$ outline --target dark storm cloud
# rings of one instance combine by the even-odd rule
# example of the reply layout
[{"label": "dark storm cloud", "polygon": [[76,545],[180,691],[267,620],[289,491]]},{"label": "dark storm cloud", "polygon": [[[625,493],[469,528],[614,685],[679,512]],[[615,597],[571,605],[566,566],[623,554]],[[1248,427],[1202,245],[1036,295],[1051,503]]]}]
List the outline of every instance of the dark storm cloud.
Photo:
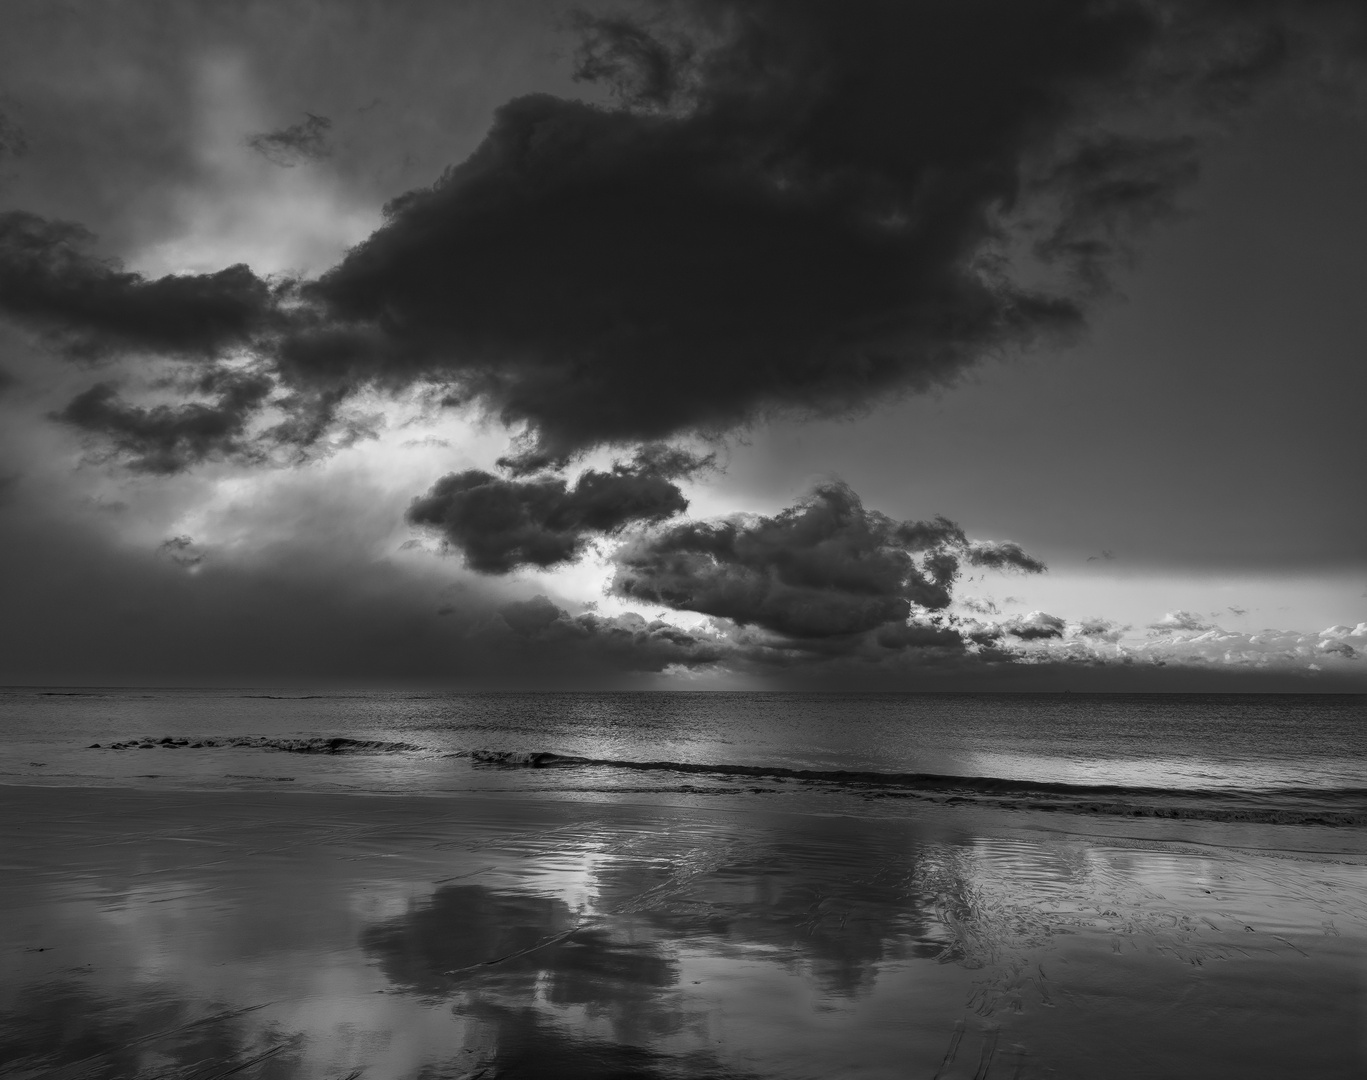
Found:
[{"label": "dark storm cloud", "polygon": [[[1090,2],[913,4],[699,0],[665,7],[699,28],[696,42],[623,17],[581,19],[580,77],[610,84],[622,107],[605,109],[545,96],[518,98],[501,109],[482,147],[434,185],[391,202],[386,224],[310,289],[321,324],[289,341],[283,361],[292,378],[327,381],[425,377],[450,380],[510,423],[526,422],[549,453],[736,425],[774,408],[828,413],[947,380],[984,352],[1080,324],[1079,296],[1095,291],[1136,232],[1173,209],[1175,194],[1196,175],[1192,141],[1131,136],[1100,126],[1099,116],[1167,92],[1195,91],[1212,76],[1253,78],[1266,67],[1238,61],[1261,44],[1273,7]],[[1083,281],[1083,292],[1032,290],[1013,279],[1004,260],[1012,212],[1036,201],[1052,209],[1033,251]]]},{"label": "dark storm cloud", "polygon": [[[1015,197],[1028,129],[1068,114],[1064,83],[1104,73],[1133,50],[1134,22],[1077,10],[1052,21],[1004,7],[1001,37],[980,41],[980,13],[933,16],[905,7],[755,3],[716,13],[734,21],[725,40],[684,75],[662,75],[668,51],[641,45],[641,30],[616,22],[593,25],[601,43],[580,70],[635,78],[627,107],[610,110],[538,95],[506,104],[479,150],[430,189],[413,192],[388,206],[388,223],[310,289],[326,324],[289,342],[282,361],[292,377],[308,380],[387,378],[403,371],[452,379],[510,423],[527,422],[552,452],[739,424],[770,407],[836,412],[897,389],[918,389],[948,379],[982,350],[1077,325],[1079,313],[1071,299],[1028,291],[974,264],[997,238],[991,214]],[[674,82],[691,88],[670,112],[659,99]],[[1079,39],[1060,51],[1051,37],[1066,28]]]},{"label": "dark storm cloud", "polygon": [[[423,380],[445,386],[450,403],[476,403],[530,433],[520,468],[531,471],[600,444],[628,444],[693,431],[722,431],[777,410],[830,415],[952,380],[976,358],[1081,326],[1085,301],[1104,289],[1106,271],[1194,176],[1196,145],[1186,138],[1131,134],[1153,105],[1237,97],[1258,81],[1287,70],[1310,36],[1287,31],[1288,20],[1333,10],[1361,16],[1355,5],[1074,0],[895,3],[884,0],[685,0],[645,7],[647,18],[580,16],[576,76],[616,94],[610,107],[534,93],[505,103],[480,147],[433,184],[390,201],[385,224],[319,279],[282,292],[243,268],[145,281],[79,253],[80,232],[21,214],[0,239],[0,306],[84,348],[135,347],[202,355],[249,344],[296,393],[339,399],[367,385],[395,388]],[[261,152],[312,153],[324,146],[325,119],[315,117],[257,138]],[[1018,261],[1027,254],[1065,271],[1054,285]]]},{"label": "dark storm cloud", "polygon": [[478,469],[443,476],[427,494],[415,500],[406,515],[409,523],[437,530],[447,544],[464,554],[467,566],[482,573],[507,573],[521,566],[548,567],[578,559],[592,538],[613,534],[630,524],[662,521],[683,512],[689,504],[672,479],[702,467],[703,461],[678,450],[647,446],[629,465],[617,464],[609,471],[587,470],[571,485],[560,476],[526,480],[501,478]]},{"label": "dark storm cloud", "polygon": [[[166,475],[183,472],[205,462],[229,461],[241,465],[298,465],[376,435],[373,416],[341,416],[342,395],[326,392],[276,393],[279,384],[269,375],[258,371],[211,365],[195,380],[179,380],[176,385],[207,400],[145,406],[121,400],[113,382],[100,382],[79,394],[51,418],[96,437],[99,446],[90,456],[97,461],[117,460],[133,471]],[[269,426],[256,423],[267,405],[279,418]]]},{"label": "dark storm cloud", "polygon": [[[291,317],[292,281],[267,282],[241,264],[210,274],[186,274],[149,278],[93,253],[94,237],[80,226],[18,211],[0,213],[0,314],[50,339],[76,360],[105,361],[118,354],[168,357],[192,362],[177,377],[157,380],[158,390],[171,390],[190,400],[149,405],[123,400],[112,381],[98,382],[73,398],[54,418],[103,439],[113,457],[137,471],[170,474],[209,460],[266,461],[274,447],[310,448],[328,435],[340,446],[364,433],[338,417],[345,390],[281,385],[269,362],[260,358]],[[248,431],[269,405],[281,413],[278,423],[249,438]],[[228,354],[254,357],[245,370],[239,361],[221,359]]]},{"label": "dark storm cloud", "polygon": [[329,138],[332,122],[329,118],[306,112],[304,120],[275,131],[254,134],[247,141],[247,146],[274,164],[284,167],[292,167],[306,162],[321,160],[331,156],[332,148]]},{"label": "dark storm cloud", "polygon": [[95,357],[117,351],[138,350],[185,357],[204,357],[258,343],[260,335],[278,318],[279,289],[260,279],[246,265],[236,265],[211,274],[169,275],[153,280],[121,268],[118,263],[90,253],[94,237],[80,225],[47,219],[21,211],[0,212],[0,312],[18,323],[46,333],[78,356]]},{"label": "dark storm cloud", "polygon": [[727,619],[741,626],[754,625],[799,642],[848,637],[883,630],[890,647],[902,647],[918,635],[943,642],[958,636],[906,625],[914,607],[940,611],[949,605],[962,562],[1038,572],[1044,567],[1012,545],[971,544],[957,525],[941,517],[929,522],[901,522],[864,508],[856,494],[842,482],[819,485],[806,500],[771,517],[758,516],[711,522],[686,522],[643,533],[624,544],[615,555],[617,566],[611,589],[619,595]]},{"label": "dark storm cloud", "polygon": [[121,402],[112,383],[98,383],[77,396],[53,418],[78,429],[99,436],[134,471],[158,474],[173,474],[203,461],[254,456],[246,427],[272,388],[270,379],[254,374],[213,372],[200,380],[198,391],[215,395],[210,402],[142,407]]},{"label": "dark storm cloud", "polygon": [[846,485],[834,482],[819,486],[806,500],[771,517],[747,516],[712,522],[686,522],[635,531],[617,550],[612,592],[630,599],[714,617],[712,624],[691,630],[631,612],[611,618],[592,611],[572,616],[543,595],[499,609],[507,625],[545,660],[557,656],[637,671],[659,671],[669,667],[712,668],[761,673],[801,668],[834,672],[873,665],[969,663],[1012,659],[997,646],[1005,631],[962,621],[943,612],[963,563],[1038,572],[1044,567],[1013,544],[970,542],[958,526],[942,517],[929,522],[899,521],[866,509]]}]

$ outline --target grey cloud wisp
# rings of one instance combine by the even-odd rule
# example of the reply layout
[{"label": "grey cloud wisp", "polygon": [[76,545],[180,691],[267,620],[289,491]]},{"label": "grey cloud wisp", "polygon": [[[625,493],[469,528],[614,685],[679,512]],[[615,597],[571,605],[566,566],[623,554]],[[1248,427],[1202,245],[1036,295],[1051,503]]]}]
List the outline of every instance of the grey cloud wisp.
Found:
[{"label": "grey cloud wisp", "polygon": [[311,161],[326,159],[332,152],[328,136],[332,123],[328,117],[307,113],[302,121],[274,131],[259,133],[246,140],[248,146],[274,164],[287,168]]},{"label": "grey cloud wisp", "polygon": [[[146,419],[109,395],[57,415],[111,442],[136,467],[169,471],[221,456],[252,458],[247,416],[283,411],[266,442],[306,447],[324,437],[339,403],[361,389],[437,385],[451,404],[473,404],[525,432],[532,465],[565,460],[589,448],[731,429],[778,409],[830,415],[950,380],[982,355],[1073,329],[1138,231],[1165,214],[1196,168],[1192,140],[1133,134],[1151,104],[1232,102],[1296,64],[1299,43],[1334,15],[1361,21],[1360,5],[1068,0],[895,3],[878,0],[682,0],[645,6],[642,19],[581,17],[577,72],[609,105],[532,94],[504,104],[479,149],[432,184],[391,201],[382,227],[316,280],[265,281],[243,265],[208,274],[146,278],[95,256],[81,228],[13,211],[0,219],[0,310],[87,359],[131,350],[203,367],[249,364],[273,389],[245,410],[241,398],[192,400],[195,411]],[[259,137],[258,151],[322,152],[322,117]],[[178,439],[178,453],[164,454],[168,425],[213,426],[204,410],[222,412],[223,437]]]}]

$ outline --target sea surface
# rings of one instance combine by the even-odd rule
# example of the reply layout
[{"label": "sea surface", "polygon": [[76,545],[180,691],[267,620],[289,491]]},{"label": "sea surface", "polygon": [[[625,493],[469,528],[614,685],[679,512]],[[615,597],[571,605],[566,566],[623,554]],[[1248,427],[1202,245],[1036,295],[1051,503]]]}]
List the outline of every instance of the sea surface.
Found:
[{"label": "sea surface", "polygon": [[815,694],[810,693],[676,692],[494,694],[246,690],[83,689],[32,687],[0,690],[0,784],[241,789],[290,783],[295,790],[423,795],[534,792],[586,798],[609,796],[742,797],[778,805],[797,792],[836,805],[908,800],[1108,816],[1353,827],[1367,825],[1367,698],[1361,695]]}]

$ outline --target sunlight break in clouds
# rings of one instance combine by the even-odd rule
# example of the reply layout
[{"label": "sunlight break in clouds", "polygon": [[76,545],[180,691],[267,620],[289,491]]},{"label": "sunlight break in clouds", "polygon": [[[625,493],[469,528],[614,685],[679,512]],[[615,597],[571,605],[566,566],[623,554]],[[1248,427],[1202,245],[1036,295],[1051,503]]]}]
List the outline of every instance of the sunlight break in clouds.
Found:
[{"label": "sunlight break in clouds", "polygon": [[151,276],[210,272],[239,262],[248,265],[259,275],[316,274],[336,261],[346,249],[365,238],[381,223],[377,205],[350,196],[324,160],[308,160],[291,169],[249,149],[251,138],[279,125],[280,119],[254,92],[250,58],[227,52],[204,56],[193,62],[196,75],[194,149],[198,174],[169,193],[171,222],[164,227],[168,235],[129,255],[129,265]]}]

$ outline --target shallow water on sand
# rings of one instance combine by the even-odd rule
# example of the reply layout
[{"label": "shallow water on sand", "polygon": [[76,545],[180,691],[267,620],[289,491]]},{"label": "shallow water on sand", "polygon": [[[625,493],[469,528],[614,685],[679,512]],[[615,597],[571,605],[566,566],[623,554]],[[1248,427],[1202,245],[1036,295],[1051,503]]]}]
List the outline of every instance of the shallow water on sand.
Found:
[{"label": "shallow water on sand", "polygon": [[1362,857],[1296,856],[1203,844],[1046,830],[1000,814],[931,806],[896,819],[519,798],[382,798],[290,792],[153,792],[0,787],[0,950],[0,1059],[5,1077],[367,1077],[936,1077],[947,1080],[1053,1077],[1360,1077],[1367,1056],[1367,868]]}]

